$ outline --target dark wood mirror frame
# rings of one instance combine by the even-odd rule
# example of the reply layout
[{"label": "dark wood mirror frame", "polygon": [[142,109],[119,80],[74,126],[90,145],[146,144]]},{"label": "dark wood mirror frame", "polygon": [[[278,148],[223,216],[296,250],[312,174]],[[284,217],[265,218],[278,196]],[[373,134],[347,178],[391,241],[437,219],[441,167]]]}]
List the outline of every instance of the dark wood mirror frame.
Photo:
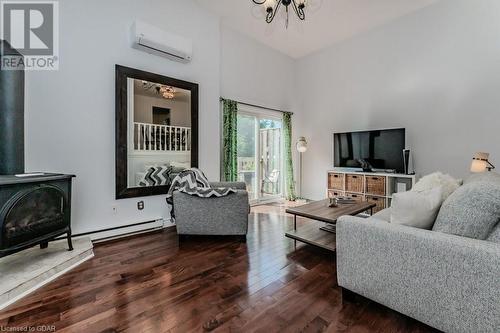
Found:
[{"label": "dark wood mirror frame", "polygon": [[169,191],[169,186],[128,187],[127,177],[128,167],[127,144],[128,146],[127,133],[128,129],[127,98],[127,78],[142,80],[180,88],[190,91],[191,95],[191,167],[198,167],[198,108],[199,104],[198,97],[198,84],[172,78],[156,74],[122,66],[116,65],[115,69],[116,79],[116,99],[115,103],[116,111],[116,130],[115,134],[116,138],[116,150],[115,154],[116,162],[116,199],[120,199],[165,194]]}]

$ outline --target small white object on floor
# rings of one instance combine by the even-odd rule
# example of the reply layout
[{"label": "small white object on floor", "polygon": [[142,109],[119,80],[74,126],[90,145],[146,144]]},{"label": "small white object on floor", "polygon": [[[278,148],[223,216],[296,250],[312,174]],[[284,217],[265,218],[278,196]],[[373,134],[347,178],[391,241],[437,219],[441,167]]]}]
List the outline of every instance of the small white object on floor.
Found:
[{"label": "small white object on floor", "polygon": [[49,242],[48,248],[42,249],[38,246],[36,246],[0,259],[0,310],[20,299],[94,256],[93,251],[93,246],[90,238],[73,239],[73,251],[68,251],[67,240]]}]

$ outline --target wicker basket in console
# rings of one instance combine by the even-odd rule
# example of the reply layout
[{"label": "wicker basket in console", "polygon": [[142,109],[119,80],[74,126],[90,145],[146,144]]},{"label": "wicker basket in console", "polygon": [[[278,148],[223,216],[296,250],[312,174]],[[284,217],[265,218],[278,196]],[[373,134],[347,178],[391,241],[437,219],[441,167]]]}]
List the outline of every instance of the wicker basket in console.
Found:
[{"label": "wicker basket in console", "polygon": [[376,204],[377,205],[373,208],[373,212],[374,214],[384,209],[385,209],[385,198],[379,197],[377,197],[367,196],[366,199],[367,202]]},{"label": "wicker basket in console", "polygon": [[352,193],[346,193],[346,196],[352,199],[357,202],[363,202],[364,200],[364,196],[362,194]]},{"label": "wicker basket in console", "polygon": [[328,190],[328,198],[333,198],[342,197],[346,194],[342,191],[334,190]]},{"label": "wicker basket in console", "polygon": [[346,191],[350,192],[363,193],[363,185],[364,177],[363,175],[359,175],[347,174],[346,177]]},{"label": "wicker basket in console", "polygon": [[386,194],[386,177],[384,176],[371,176],[367,175],[366,178],[365,185],[366,183],[366,194],[385,196]]},{"label": "wicker basket in console", "polygon": [[344,190],[344,174],[336,173],[329,173],[328,176],[328,187],[329,189],[340,190]]}]

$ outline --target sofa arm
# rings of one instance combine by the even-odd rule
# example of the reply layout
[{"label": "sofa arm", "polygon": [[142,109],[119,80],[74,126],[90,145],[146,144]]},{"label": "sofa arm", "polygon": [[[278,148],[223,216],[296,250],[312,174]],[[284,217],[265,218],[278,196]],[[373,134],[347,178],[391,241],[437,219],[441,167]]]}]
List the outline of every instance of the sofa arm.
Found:
[{"label": "sofa arm", "polygon": [[210,182],[210,186],[214,188],[222,188],[220,187],[227,188],[231,188],[241,190],[246,190],[246,184],[243,182]]},{"label": "sofa arm", "polygon": [[339,219],[337,226],[337,272],[339,285],[416,319],[446,332],[497,332],[500,327],[500,244],[389,223],[371,218],[367,219],[346,216]]}]

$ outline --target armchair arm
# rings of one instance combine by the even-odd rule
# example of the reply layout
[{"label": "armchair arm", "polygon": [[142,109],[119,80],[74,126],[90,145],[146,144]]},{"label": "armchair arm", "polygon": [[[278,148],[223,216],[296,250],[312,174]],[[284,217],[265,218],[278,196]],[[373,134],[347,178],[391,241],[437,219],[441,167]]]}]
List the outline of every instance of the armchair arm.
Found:
[{"label": "armchair arm", "polygon": [[340,218],[337,224],[337,272],[339,285],[446,332],[495,332],[500,326],[500,244],[389,223],[375,219],[364,219],[348,216]]}]

